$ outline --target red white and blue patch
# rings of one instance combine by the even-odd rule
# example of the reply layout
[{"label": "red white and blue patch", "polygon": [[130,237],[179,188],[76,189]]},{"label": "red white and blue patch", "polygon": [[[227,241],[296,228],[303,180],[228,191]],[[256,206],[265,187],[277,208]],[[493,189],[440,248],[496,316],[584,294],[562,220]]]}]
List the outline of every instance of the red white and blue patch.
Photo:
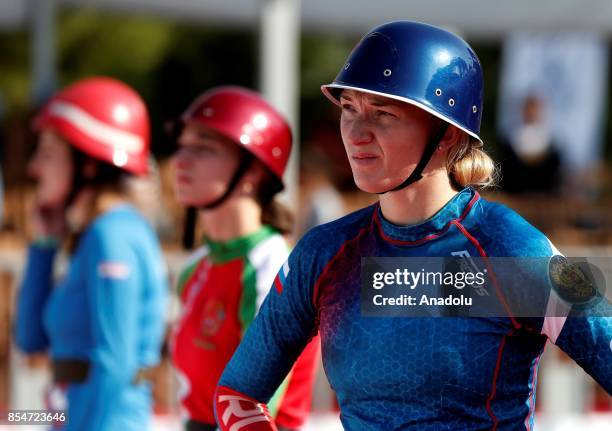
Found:
[{"label": "red white and blue patch", "polygon": [[129,277],[130,273],[130,267],[126,264],[122,262],[116,261],[106,261],[104,262],[100,262],[97,267],[98,276],[102,278],[118,280],[125,280]]},{"label": "red white and blue patch", "polygon": [[289,271],[289,267],[288,260],[286,260],[282,267],[277,274],[274,280],[274,286],[277,292],[280,294],[282,293],[284,286],[286,282]]}]

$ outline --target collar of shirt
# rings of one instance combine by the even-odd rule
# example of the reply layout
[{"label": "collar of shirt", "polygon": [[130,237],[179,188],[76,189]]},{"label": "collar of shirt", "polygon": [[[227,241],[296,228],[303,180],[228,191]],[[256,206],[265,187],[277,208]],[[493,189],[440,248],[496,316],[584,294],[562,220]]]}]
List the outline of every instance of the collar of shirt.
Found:
[{"label": "collar of shirt", "polygon": [[277,233],[274,228],[268,225],[264,225],[257,231],[248,235],[235,238],[228,241],[215,241],[205,237],[204,242],[209,248],[210,252],[208,256],[214,263],[221,263],[245,256],[258,244],[265,239]]},{"label": "collar of shirt", "polygon": [[461,222],[467,215],[474,204],[479,198],[478,192],[470,188],[466,188],[457,194],[438,211],[433,216],[419,224],[414,225],[402,226],[394,224],[385,219],[378,204],[374,214],[374,220],[382,237],[393,242],[394,240],[404,242],[408,245],[411,243],[418,244],[437,237],[443,234],[450,226],[452,221],[457,221]]}]

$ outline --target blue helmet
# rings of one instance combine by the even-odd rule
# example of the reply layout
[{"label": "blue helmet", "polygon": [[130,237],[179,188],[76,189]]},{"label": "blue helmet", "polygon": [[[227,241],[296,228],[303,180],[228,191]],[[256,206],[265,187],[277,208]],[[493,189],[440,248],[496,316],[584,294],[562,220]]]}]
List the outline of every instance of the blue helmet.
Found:
[{"label": "blue helmet", "polygon": [[378,26],[366,34],[356,46],[332,83],[321,87],[324,94],[335,103],[339,105],[339,95],[342,89],[351,89],[379,95],[409,103],[418,107],[464,131],[478,141],[482,142],[479,136],[483,99],[483,76],[480,62],[472,48],[462,39],[451,32],[426,24],[407,21],[395,21]]}]

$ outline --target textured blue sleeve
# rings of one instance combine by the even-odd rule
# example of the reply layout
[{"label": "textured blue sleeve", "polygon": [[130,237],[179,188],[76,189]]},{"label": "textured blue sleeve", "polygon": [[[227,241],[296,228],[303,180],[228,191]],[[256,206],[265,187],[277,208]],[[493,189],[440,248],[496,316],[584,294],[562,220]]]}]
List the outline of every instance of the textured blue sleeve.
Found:
[{"label": "textured blue sleeve", "polygon": [[313,285],[319,270],[315,264],[316,237],[308,233],[298,244],[280,270],[269,293],[263,303],[257,316],[247,331],[243,339],[226,368],[218,385],[227,387],[265,403],[269,400],[288,372],[303,349],[316,332],[316,315],[312,300]]},{"label": "textured blue sleeve", "polygon": [[[595,307],[589,310],[593,317],[576,307],[567,309],[569,314],[555,313],[542,310],[543,315],[542,319],[524,319],[527,320],[538,320],[539,326],[543,324],[542,331],[551,341],[562,349],[606,390],[612,393],[612,307],[605,297]],[[539,257],[561,254],[548,240],[545,236],[517,214],[502,205],[489,203],[484,224],[486,241],[493,245],[493,255],[500,256]],[[557,301],[552,299],[552,292],[547,269],[531,268],[534,273],[532,286],[546,286],[534,295],[530,289],[522,289],[521,292],[529,293],[529,300],[539,302],[543,299],[553,303]],[[546,280],[542,282],[544,275]]]},{"label": "textured blue sleeve", "polygon": [[57,252],[57,247],[32,244],[29,249],[26,268],[22,284],[18,295],[16,315],[14,327],[14,335],[17,346],[23,351],[27,353],[41,352],[47,349],[49,341],[43,325],[43,310],[52,289],[52,279],[54,258]]},{"label": "textured blue sleeve", "polygon": [[116,396],[116,388],[130,384],[137,370],[138,344],[138,319],[141,314],[140,287],[141,270],[134,252],[125,242],[115,240],[99,226],[94,226],[83,239],[85,272],[86,276],[85,285],[87,292],[93,343],[90,353],[90,369],[87,381],[82,386],[82,397],[72,405],[70,422],[90,431],[111,429],[113,417],[120,413],[121,405],[125,402]]},{"label": "textured blue sleeve", "polygon": [[612,306],[604,297],[602,299],[592,311],[595,315],[604,317],[590,317],[574,316],[574,309],[565,321],[557,339],[554,342],[602,386],[612,396]]}]

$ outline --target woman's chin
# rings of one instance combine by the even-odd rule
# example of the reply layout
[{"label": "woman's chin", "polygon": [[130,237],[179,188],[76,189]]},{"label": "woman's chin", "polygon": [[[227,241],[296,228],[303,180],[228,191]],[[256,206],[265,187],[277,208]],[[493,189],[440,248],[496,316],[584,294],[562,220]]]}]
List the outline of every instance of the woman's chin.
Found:
[{"label": "woman's chin", "polygon": [[197,207],[202,205],[199,199],[195,199],[194,197],[187,195],[181,195],[180,193],[175,195],[175,197],[178,203],[182,206],[187,207],[192,206]]},{"label": "woman's chin", "polygon": [[355,184],[361,191],[372,194],[383,193],[387,191],[389,187],[384,185],[382,182],[376,182],[370,181],[363,179],[361,179],[354,177]]},{"label": "woman's chin", "polygon": [[62,208],[66,205],[68,199],[68,195],[55,195],[42,193],[38,193],[36,197],[36,204],[38,207],[47,209]]}]

